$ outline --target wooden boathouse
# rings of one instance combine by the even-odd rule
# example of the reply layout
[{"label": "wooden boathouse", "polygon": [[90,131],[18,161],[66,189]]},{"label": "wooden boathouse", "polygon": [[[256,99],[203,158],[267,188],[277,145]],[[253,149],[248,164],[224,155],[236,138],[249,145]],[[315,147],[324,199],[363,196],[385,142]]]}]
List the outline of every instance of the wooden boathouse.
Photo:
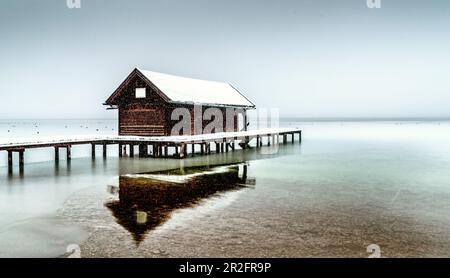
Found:
[{"label": "wooden boathouse", "polygon": [[[118,109],[119,128],[119,135],[152,136],[170,136],[173,127],[179,121],[179,117],[173,118],[172,113],[176,108],[186,108],[189,113],[190,129],[175,135],[192,135],[216,132],[216,130],[205,131],[205,126],[216,119],[205,119],[201,116],[209,108],[216,108],[222,115],[222,129],[217,132],[229,131],[237,131],[246,130],[248,124],[246,110],[255,108],[255,105],[231,85],[227,83],[201,80],[160,73],[136,68],[129,75],[107,100],[104,104],[109,106],[109,109]],[[201,121],[199,128],[195,128],[195,121]],[[196,107],[200,110],[196,115]],[[230,109],[234,113],[229,113]]]}]

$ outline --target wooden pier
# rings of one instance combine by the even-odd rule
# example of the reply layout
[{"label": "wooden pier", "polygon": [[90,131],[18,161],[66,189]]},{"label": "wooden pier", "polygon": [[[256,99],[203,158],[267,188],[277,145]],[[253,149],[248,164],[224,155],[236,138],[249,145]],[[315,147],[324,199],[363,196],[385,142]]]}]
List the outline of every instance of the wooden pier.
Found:
[{"label": "wooden pier", "polygon": [[[212,153],[212,146],[215,153],[224,153],[236,150],[236,145],[239,145],[241,149],[255,148],[259,148],[263,146],[263,142],[269,146],[279,144],[281,138],[283,144],[287,144],[290,140],[293,144],[297,138],[298,142],[301,143],[302,135],[300,129],[290,128],[272,128],[270,129],[253,130],[236,132],[228,132],[196,135],[174,136],[144,137],[132,136],[73,136],[46,138],[32,138],[4,140],[0,140],[0,151],[7,151],[8,155],[8,172],[13,173],[13,153],[19,153],[19,170],[22,174],[24,170],[24,154],[26,150],[38,148],[54,148],[55,161],[58,162],[60,157],[60,149],[65,149],[66,159],[70,162],[72,154],[71,146],[78,145],[91,145],[92,150],[91,153],[92,158],[96,158],[96,146],[102,146],[102,154],[103,158],[107,158],[107,149],[109,145],[118,145],[119,157],[124,156],[128,150],[129,157],[135,157],[135,146],[138,146],[138,156],[142,157],[165,158],[169,157],[178,158],[188,158],[189,150],[191,155],[197,155],[196,146],[199,146],[201,155],[208,155]],[[169,149],[173,150],[170,156]],[[251,143],[256,140],[254,145]]]}]

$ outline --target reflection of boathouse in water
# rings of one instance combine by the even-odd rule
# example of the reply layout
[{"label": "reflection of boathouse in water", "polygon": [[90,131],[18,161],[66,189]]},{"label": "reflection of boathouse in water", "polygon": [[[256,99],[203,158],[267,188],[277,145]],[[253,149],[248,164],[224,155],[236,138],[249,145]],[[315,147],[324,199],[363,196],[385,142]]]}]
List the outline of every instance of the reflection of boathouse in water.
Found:
[{"label": "reflection of boathouse in water", "polygon": [[238,190],[247,187],[247,184],[255,184],[254,180],[247,178],[247,165],[243,164],[208,167],[204,166],[149,173],[150,174],[128,175],[120,177],[119,192],[119,200],[113,201],[106,204],[116,218],[118,223],[128,230],[132,234],[135,241],[139,242],[143,240],[146,232],[162,224],[169,218],[172,211],[176,209],[188,207],[194,205],[203,200],[216,194],[232,190]]}]

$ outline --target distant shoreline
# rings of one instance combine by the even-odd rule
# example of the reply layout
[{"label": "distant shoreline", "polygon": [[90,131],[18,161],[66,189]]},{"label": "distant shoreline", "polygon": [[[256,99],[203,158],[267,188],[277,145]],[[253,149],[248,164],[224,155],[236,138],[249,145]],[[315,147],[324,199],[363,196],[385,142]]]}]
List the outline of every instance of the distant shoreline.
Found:
[{"label": "distant shoreline", "polygon": [[[409,122],[415,122],[419,121],[424,122],[450,121],[450,117],[280,117],[280,122],[392,122],[396,121]],[[9,119],[0,119],[0,123],[20,121],[32,122],[41,121],[117,121],[117,118],[59,118],[51,119],[41,118],[43,119],[35,118],[37,119],[18,118],[14,119],[13,118]]]},{"label": "distant shoreline", "polygon": [[411,118],[403,117],[335,117],[337,118],[329,117],[320,117],[316,118],[310,117],[280,117],[280,121],[285,122],[295,121],[298,122],[385,122],[404,121],[402,122],[408,121],[412,122],[421,121],[429,122],[440,121],[450,121],[450,117],[409,117]]}]

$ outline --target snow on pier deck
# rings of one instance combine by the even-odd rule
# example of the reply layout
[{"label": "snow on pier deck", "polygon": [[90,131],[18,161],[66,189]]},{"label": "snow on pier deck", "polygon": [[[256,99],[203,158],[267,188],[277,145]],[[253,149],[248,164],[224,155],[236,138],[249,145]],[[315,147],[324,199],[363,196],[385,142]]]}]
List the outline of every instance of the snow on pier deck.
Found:
[{"label": "snow on pier deck", "polygon": [[[228,152],[229,149],[235,150],[235,141],[243,148],[249,147],[250,140],[257,138],[256,147],[262,147],[262,138],[267,138],[268,144],[279,142],[279,136],[283,136],[283,143],[287,143],[287,136],[291,136],[292,143],[295,139],[295,135],[298,135],[298,141],[301,142],[301,130],[296,128],[269,128],[265,129],[252,130],[236,132],[227,132],[196,135],[165,136],[151,137],[129,136],[93,135],[58,136],[0,139],[0,151],[8,151],[8,165],[11,172],[12,170],[12,152],[19,152],[19,164],[22,172],[24,163],[23,154],[26,149],[53,147],[55,148],[55,160],[59,161],[59,148],[67,148],[67,159],[71,159],[71,146],[74,145],[92,144],[92,157],[95,157],[95,145],[103,145],[103,156],[106,157],[106,152],[107,145],[119,145],[119,156],[121,156],[128,145],[130,157],[134,157],[134,146],[139,146],[139,157],[168,157],[168,147],[174,147],[174,157],[183,158],[187,156],[187,149],[188,145],[192,146],[192,154],[195,154],[195,145],[200,145],[201,153],[206,154],[211,153],[211,144],[216,143],[216,152]],[[152,154],[149,156],[149,146],[152,146]]]}]

